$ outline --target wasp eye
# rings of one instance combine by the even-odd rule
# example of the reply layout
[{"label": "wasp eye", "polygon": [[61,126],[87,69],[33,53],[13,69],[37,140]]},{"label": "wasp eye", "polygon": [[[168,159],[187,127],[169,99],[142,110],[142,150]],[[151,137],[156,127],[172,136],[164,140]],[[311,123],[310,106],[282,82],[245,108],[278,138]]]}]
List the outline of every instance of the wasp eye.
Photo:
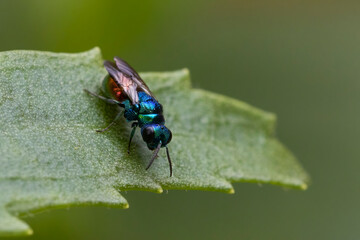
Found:
[{"label": "wasp eye", "polygon": [[169,135],[168,139],[167,144],[171,142],[170,141],[172,140],[172,133],[169,129]]},{"label": "wasp eye", "polygon": [[142,132],[142,136],[144,141],[146,142],[150,142],[154,139],[155,135],[155,132],[153,127],[149,126],[150,127],[146,127]]}]

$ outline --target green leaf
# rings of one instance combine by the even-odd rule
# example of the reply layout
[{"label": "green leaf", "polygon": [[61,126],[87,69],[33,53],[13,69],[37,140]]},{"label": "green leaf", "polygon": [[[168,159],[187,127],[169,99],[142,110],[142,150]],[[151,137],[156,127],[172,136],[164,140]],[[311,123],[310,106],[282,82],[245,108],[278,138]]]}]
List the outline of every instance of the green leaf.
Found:
[{"label": "green leaf", "polygon": [[43,209],[81,205],[100,205],[127,208],[129,203],[118,192],[124,190],[143,190],[161,193],[165,189],[209,190],[230,193],[234,191],[230,182],[252,182],[271,183],[283,186],[305,189],[308,181],[308,176],[293,156],[274,136],[275,116],[233,99],[205,91],[191,88],[188,69],[171,72],[141,74],[164,107],[167,125],[173,132],[173,139],[169,147],[173,162],[174,176],[170,178],[165,152],[161,151],[160,156],[149,170],[144,171],[152,153],[147,149],[138,132],[134,138],[131,155],[127,154],[127,144],[129,136],[129,125],[123,118],[110,130],[104,133],[96,133],[95,130],[104,127],[111,122],[117,112],[117,108],[84,93],[84,88],[100,93],[100,81],[106,74],[99,49],[95,48],[87,52],[76,54],[69,54],[29,51],[13,51],[0,53],[0,120],[0,235],[22,235],[31,234],[31,230],[27,224],[15,217]]}]

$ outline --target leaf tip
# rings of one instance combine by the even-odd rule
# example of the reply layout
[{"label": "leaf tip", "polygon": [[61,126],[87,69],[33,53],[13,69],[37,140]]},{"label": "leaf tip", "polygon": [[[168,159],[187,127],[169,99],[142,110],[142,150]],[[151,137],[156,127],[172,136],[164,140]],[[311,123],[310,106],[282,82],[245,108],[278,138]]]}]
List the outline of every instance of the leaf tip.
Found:
[{"label": "leaf tip", "polygon": [[188,68],[184,68],[180,70],[184,72],[184,76],[185,75],[189,76],[190,74],[190,70]]},{"label": "leaf tip", "polygon": [[128,209],[129,208],[129,204],[127,203],[123,205],[123,207],[124,209]]},{"label": "leaf tip", "polygon": [[234,194],[235,192],[236,191],[232,188],[228,190],[227,193],[230,194]]},{"label": "leaf tip", "polygon": [[94,47],[84,52],[85,53],[89,53],[95,55],[100,55],[101,57],[101,51],[100,47],[96,46],[94,46]]},{"label": "leaf tip", "polygon": [[25,234],[29,236],[33,235],[33,230],[30,228],[26,230]]},{"label": "leaf tip", "polygon": [[300,185],[301,190],[307,190],[308,186],[308,185],[304,183]]}]

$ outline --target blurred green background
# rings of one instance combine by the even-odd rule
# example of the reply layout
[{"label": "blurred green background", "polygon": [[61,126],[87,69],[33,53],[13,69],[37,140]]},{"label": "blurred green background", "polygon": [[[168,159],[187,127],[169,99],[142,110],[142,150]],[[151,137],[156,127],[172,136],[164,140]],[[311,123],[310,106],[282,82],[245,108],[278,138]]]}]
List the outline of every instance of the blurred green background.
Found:
[{"label": "blurred green background", "polygon": [[278,115],[278,136],[296,155],[312,177],[312,184],[307,191],[288,190],[273,186],[244,183],[235,184],[236,195],[205,192],[170,191],[161,195],[144,192],[132,192],[124,193],[130,204],[130,209],[123,210],[94,207],[50,211],[25,218],[36,232],[30,239],[360,239],[359,124],[360,78],[360,1],[241,1],[231,0],[167,1],[163,0],[137,1],[54,0],[48,1],[0,0],[0,50],[31,49],[61,52],[80,52],[98,45],[107,59],[117,55],[127,60],[139,71],[156,71],[173,70],[185,67],[190,69],[194,86],[237,98]]}]

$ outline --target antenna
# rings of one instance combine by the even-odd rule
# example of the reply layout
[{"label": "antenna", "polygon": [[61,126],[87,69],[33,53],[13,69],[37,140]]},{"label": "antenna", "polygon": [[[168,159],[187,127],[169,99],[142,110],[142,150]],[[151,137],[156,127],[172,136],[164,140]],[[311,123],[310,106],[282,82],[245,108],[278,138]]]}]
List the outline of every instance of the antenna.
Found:
[{"label": "antenna", "polygon": [[159,151],[161,147],[162,143],[161,141],[160,141],[156,149],[155,150],[153,155],[146,169],[147,171],[153,163],[155,159],[156,158]]},{"label": "antenna", "polygon": [[170,177],[172,177],[172,164],[169,152],[167,145],[166,147],[167,159],[168,159],[170,171]]}]

